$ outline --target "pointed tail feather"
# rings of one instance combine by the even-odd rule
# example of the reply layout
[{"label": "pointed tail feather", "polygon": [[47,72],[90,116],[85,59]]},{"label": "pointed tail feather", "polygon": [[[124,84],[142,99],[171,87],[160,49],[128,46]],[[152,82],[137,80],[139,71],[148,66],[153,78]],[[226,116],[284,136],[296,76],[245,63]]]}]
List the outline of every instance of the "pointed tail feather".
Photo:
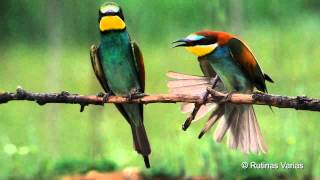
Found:
[{"label": "pointed tail feather", "polygon": [[227,130],[228,132],[228,144],[230,148],[239,149],[244,152],[247,153],[251,152],[258,153],[260,152],[265,153],[267,152],[267,147],[264,142],[253,108],[251,105],[232,105],[228,104],[226,105],[229,110],[225,115],[225,119],[219,123],[219,125],[216,130],[214,137],[217,142],[221,141]]},{"label": "pointed tail feather", "polygon": [[131,126],[133,138],[135,150],[140,154],[142,155],[144,159],[145,165],[148,168],[150,168],[150,165],[148,156],[151,152],[150,144],[149,143],[145,129],[143,124],[141,122],[138,126],[134,125],[135,124],[131,125]]},{"label": "pointed tail feather", "polygon": [[[219,119],[218,126],[214,134],[214,139],[219,142],[223,139],[224,135],[229,131],[228,142],[230,148],[238,148],[247,153],[252,152],[260,153],[261,152],[265,153],[267,150],[252,106],[246,105],[220,104],[214,112],[213,112],[199,136],[200,139]],[[188,94],[200,96],[207,92],[206,88],[212,86],[212,78],[190,75],[174,72],[168,72],[167,75],[170,79],[168,83],[169,92],[173,94]],[[216,104],[212,103],[201,107],[195,119],[200,119],[217,106]],[[189,113],[193,111],[194,105],[195,104],[185,103],[181,105],[181,111],[184,113]],[[219,81],[215,87],[215,90],[222,92],[228,92],[221,81]],[[220,118],[221,116],[220,111],[223,106],[224,118]],[[265,74],[266,80],[272,81],[273,80],[266,75]]]},{"label": "pointed tail feather", "polygon": [[255,132],[251,134],[255,135],[256,134],[255,138],[257,138],[256,143],[257,141],[256,145],[258,149],[259,148],[260,149],[262,153],[266,153],[268,150],[267,146],[264,141],[259,125],[257,121],[257,119],[254,111],[253,106],[249,106],[250,119],[253,119],[253,121],[251,121],[252,125],[252,127],[254,127]]},{"label": "pointed tail feather", "polygon": [[233,120],[233,116],[234,118],[237,114],[234,108],[230,108],[226,103],[225,106],[225,112],[226,110],[224,117],[225,115],[225,117],[221,119],[219,123],[217,128],[216,129],[214,134],[214,138],[217,142],[221,142],[224,136],[228,130],[231,125],[231,124]]}]

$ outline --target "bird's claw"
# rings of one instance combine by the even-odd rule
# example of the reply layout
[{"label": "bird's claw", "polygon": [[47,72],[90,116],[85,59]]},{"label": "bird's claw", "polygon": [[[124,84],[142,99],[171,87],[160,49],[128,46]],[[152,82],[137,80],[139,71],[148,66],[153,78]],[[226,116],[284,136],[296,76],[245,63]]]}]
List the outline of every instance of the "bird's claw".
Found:
[{"label": "bird's claw", "polygon": [[111,95],[110,93],[105,93],[103,97],[103,103],[106,103]]},{"label": "bird's claw", "polygon": [[59,96],[63,96],[64,97],[70,95],[70,93],[66,91],[62,91],[59,95]]},{"label": "bird's claw", "polygon": [[230,101],[233,94],[237,92],[236,91],[232,91],[228,93],[227,94],[225,97],[221,99],[220,103],[230,102],[228,101]]},{"label": "bird's claw", "polygon": [[98,92],[96,96],[99,97],[104,97],[106,93],[102,92],[99,92],[99,94]]},{"label": "bird's claw", "polygon": [[253,94],[267,94],[265,92],[259,91],[254,91]]},{"label": "bird's claw", "polygon": [[111,95],[111,93],[108,93],[100,92],[95,96],[103,98],[102,102],[103,100],[103,104],[106,103]]},{"label": "bird's claw", "polygon": [[140,98],[146,96],[146,94],[141,92],[139,92],[134,94],[133,93],[132,98],[135,99],[136,98]]},{"label": "bird's claw", "polygon": [[144,94],[140,89],[138,89],[135,88],[131,90],[127,96],[128,100],[130,101],[134,99],[140,98],[146,96],[145,92]]}]

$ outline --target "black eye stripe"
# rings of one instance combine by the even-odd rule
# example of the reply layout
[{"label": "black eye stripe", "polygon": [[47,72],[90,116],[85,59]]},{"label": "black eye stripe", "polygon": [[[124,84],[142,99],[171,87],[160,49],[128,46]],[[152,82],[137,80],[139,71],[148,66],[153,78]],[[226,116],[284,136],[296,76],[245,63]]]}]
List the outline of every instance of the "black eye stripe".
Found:
[{"label": "black eye stripe", "polygon": [[203,38],[203,39],[196,41],[195,44],[200,45],[207,45],[216,43],[216,40],[212,38]]},{"label": "black eye stripe", "polygon": [[189,46],[204,45],[214,44],[215,43],[211,41],[206,39],[204,39],[195,41],[187,42],[185,43]]}]

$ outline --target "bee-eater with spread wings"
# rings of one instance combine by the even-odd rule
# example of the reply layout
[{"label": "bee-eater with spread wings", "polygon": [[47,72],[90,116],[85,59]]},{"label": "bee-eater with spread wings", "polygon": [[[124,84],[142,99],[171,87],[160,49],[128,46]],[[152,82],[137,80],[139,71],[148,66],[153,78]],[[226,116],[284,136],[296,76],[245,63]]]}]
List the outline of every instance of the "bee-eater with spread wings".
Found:
[{"label": "bee-eater with spread wings", "polygon": [[[141,52],[137,44],[131,41],[126,26],[121,8],[116,3],[106,3],[101,6],[99,12],[99,27],[101,40],[100,45],[98,48],[94,46],[91,47],[91,59],[93,68],[97,78],[106,93],[117,95],[127,95],[130,97],[135,94],[144,92],[145,84],[145,75],[143,59]],[[143,156],[146,167],[150,167],[148,156],[151,152],[151,150],[143,122],[143,104],[116,104],[117,109],[118,109],[130,125],[131,127],[134,145],[136,151]]]},{"label": "bee-eater with spread wings", "polygon": [[[175,47],[186,47],[187,50],[197,56],[202,70],[205,76],[210,77],[217,75],[221,80],[226,90],[230,92],[252,93],[255,88],[263,92],[267,92],[265,81],[273,82],[269,76],[263,73],[254,56],[246,44],[235,36],[225,32],[209,31],[202,31],[191,34],[183,39],[174,42],[179,44]],[[267,148],[264,142],[257,120],[254,110],[252,105],[237,105],[226,103],[218,105],[211,115],[205,128],[199,136],[199,138],[216,122],[221,119],[215,132],[214,137],[216,141],[220,142],[228,130],[228,143],[230,148],[238,148],[247,153],[252,152],[266,152]],[[182,86],[187,87],[189,82],[189,89],[194,85],[193,92],[207,91],[203,86],[207,86],[210,80],[201,77],[180,75],[172,72],[169,76],[181,81],[172,84],[176,89],[179,88],[178,92],[183,90]],[[195,87],[203,88],[199,91]]]}]

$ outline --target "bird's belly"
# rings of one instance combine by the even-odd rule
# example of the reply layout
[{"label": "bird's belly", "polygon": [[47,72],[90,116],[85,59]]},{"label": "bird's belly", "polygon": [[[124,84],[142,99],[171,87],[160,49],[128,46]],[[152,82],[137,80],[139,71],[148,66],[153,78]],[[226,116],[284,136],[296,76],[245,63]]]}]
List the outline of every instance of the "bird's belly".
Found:
[{"label": "bird's belly", "polygon": [[139,82],[139,80],[135,65],[133,62],[132,56],[131,56],[130,52],[117,52],[119,53],[105,51],[103,55],[102,59],[102,65],[107,81],[109,87],[112,92],[117,95],[127,95],[131,90],[136,89],[141,89]]},{"label": "bird's belly", "polygon": [[106,75],[106,76],[111,77],[112,75],[112,78],[108,78],[108,84],[111,91],[118,95],[127,95],[133,88],[138,89],[140,88],[138,82],[138,80],[132,70],[127,68],[128,67],[122,64],[118,64],[118,66],[114,66],[114,68],[110,68],[109,70],[105,71]]},{"label": "bird's belly", "polygon": [[252,89],[252,86],[250,82],[242,71],[241,69],[234,61],[231,57],[225,57],[223,58],[216,58],[212,62],[210,59],[210,64],[212,67],[217,73],[220,78],[227,89],[229,91],[235,91],[246,92]]}]

